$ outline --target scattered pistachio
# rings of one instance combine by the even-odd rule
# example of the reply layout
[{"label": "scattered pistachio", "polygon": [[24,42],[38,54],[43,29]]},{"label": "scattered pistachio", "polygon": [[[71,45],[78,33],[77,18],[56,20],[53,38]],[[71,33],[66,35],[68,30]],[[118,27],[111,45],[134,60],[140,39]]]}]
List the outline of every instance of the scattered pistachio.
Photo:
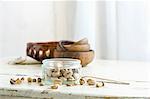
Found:
[{"label": "scattered pistachio", "polygon": [[96,85],[97,88],[102,87],[104,86],[104,82],[98,82]]},{"label": "scattered pistachio", "polygon": [[37,78],[37,82],[40,83],[42,82],[42,79],[41,78]]},{"label": "scattered pistachio", "polygon": [[84,78],[83,80],[82,77],[79,81],[81,86],[82,85],[85,84]]},{"label": "scattered pistachio", "polygon": [[51,86],[51,89],[58,89],[58,85],[56,84],[55,84]]},{"label": "scattered pistachio", "polygon": [[91,86],[91,85],[95,85],[95,81],[92,79],[88,79],[87,82],[87,84]]},{"label": "scattered pistachio", "polygon": [[71,84],[66,84],[66,86],[74,86]]},{"label": "scattered pistachio", "polygon": [[10,80],[10,84],[14,85],[16,83],[15,80],[11,79]]},{"label": "scattered pistachio", "polygon": [[40,83],[39,86],[44,86],[44,84],[42,83]]},{"label": "scattered pistachio", "polygon": [[54,83],[55,84],[62,85],[62,80],[58,79],[53,81]]},{"label": "scattered pistachio", "polygon": [[24,77],[22,77],[21,79],[23,82],[24,78]]},{"label": "scattered pistachio", "polygon": [[22,81],[18,78],[15,82],[17,83],[15,84],[21,84]]},{"label": "scattered pistachio", "polygon": [[27,78],[28,83],[31,83],[32,82],[32,78],[30,77]]},{"label": "scattered pistachio", "polygon": [[36,82],[36,79],[34,78],[31,80],[34,82]]}]

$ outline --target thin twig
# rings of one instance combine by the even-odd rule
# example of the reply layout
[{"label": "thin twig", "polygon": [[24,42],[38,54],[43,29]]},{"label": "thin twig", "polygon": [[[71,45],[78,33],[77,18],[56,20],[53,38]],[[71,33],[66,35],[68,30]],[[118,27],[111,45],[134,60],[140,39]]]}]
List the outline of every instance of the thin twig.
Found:
[{"label": "thin twig", "polygon": [[105,81],[98,81],[96,82],[101,82],[114,84],[118,84],[129,85],[131,83],[121,82],[123,83],[117,82]]},{"label": "thin twig", "polygon": [[[102,82],[109,83],[118,84],[122,84],[129,85],[131,83],[121,82],[123,81],[118,81],[110,79],[101,78],[99,77],[88,76],[84,76],[81,78],[93,78],[102,80],[106,80]],[[100,81],[99,80],[99,82],[100,82]]]}]

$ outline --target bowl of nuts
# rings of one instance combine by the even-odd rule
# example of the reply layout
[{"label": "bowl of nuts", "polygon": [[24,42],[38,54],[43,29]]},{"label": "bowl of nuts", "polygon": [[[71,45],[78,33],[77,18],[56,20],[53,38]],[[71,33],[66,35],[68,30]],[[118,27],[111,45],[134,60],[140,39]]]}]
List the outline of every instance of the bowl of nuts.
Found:
[{"label": "bowl of nuts", "polygon": [[64,58],[54,58],[52,59],[47,59],[43,60],[42,69],[42,77],[44,81],[45,84],[60,84],[58,85],[65,84],[73,84],[78,83],[78,81],[80,77],[80,69],[81,67],[80,60],[76,59]]}]

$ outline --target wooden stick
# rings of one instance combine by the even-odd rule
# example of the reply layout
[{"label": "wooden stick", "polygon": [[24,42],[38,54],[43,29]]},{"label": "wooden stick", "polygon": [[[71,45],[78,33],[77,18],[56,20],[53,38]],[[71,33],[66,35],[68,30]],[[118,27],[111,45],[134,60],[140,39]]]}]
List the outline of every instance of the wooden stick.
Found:
[{"label": "wooden stick", "polygon": [[[93,78],[102,80],[106,80],[102,82],[109,83],[118,84],[122,84],[129,85],[131,83],[127,83],[125,82],[119,81],[108,79],[98,77],[88,76],[84,76],[81,78]],[[98,82],[100,82],[99,80]]]}]

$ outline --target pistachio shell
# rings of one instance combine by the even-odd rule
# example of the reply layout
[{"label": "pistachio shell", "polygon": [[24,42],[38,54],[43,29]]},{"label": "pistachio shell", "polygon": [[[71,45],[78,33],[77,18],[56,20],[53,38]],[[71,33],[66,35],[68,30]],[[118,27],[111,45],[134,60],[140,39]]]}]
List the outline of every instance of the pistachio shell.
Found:
[{"label": "pistachio shell", "polygon": [[55,85],[58,84],[58,85],[62,85],[62,80],[56,79],[58,80],[55,80],[53,81]]},{"label": "pistachio shell", "polygon": [[105,86],[104,85],[104,83],[102,82],[98,82],[96,85],[97,88]]},{"label": "pistachio shell", "polygon": [[92,79],[88,79],[87,81],[88,85],[95,85],[95,81]]},{"label": "pistachio shell", "polygon": [[85,84],[84,78],[83,80],[82,77],[79,81],[81,86],[82,85]]},{"label": "pistachio shell", "polygon": [[58,85],[56,84],[57,85],[53,85],[52,84],[51,89],[58,89]]},{"label": "pistachio shell", "polygon": [[66,80],[70,81],[74,81],[75,79],[75,78],[71,76],[72,77],[70,77]]},{"label": "pistachio shell", "polygon": [[56,71],[52,72],[51,76],[54,77],[59,77],[60,76],[60,72],[59,71]]}]

